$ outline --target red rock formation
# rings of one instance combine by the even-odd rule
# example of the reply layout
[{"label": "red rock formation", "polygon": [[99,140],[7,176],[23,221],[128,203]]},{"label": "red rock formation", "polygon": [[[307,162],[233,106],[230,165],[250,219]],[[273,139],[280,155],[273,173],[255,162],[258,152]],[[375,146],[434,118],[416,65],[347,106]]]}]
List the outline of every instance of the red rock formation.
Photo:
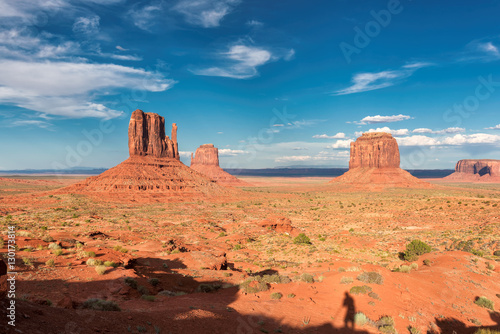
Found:
[{"label": "red rock formation", "polygon": [[129,139],[129,152],[130,156],[150,156],[158,158],[174,158],[179,160],[177,137],[177,126],[174,122],[172,126],[172,139],[165,135],[165,121],[163,117],[153,113],[145,113],[141,110],[137,109],[132,114],[129,125],[128,137]]},{"label": "red rock formation", "polygon": [[432,187],[429,183],[420,180],[400,168],[400,157],[398,145],[395,139],[389,133],[365,133],[351,144],[349,171],[331,181],[330,183],[348,184],[354,187],[370,188],[375,190],[392,187]]},{"label": "red rock formation", "polygon": [[362,167],[375,168],[399,168],[400,164],[400,156],[397,142],[389,133],[378,132],[374,133],[363,133],[356,141],[351,143],[351,150],[349,166],[350,169]]},{"label": "red rock formation", "polygon": [[500,160],[488,159],[465,159],[457,162],[454,173],[444,178],[445,180],[454,181],[458,181],[475,182],[479,181],[486,182],[500,182]]},{"label": "red rock formation", "polygon": [[135,110],[132,115],[129,125],[129,150],[130,156],[127,160],[97,176],[92,176],[81,182],[62,189],[61,192],[74,192],[94,194],[119,200],[144,201],[168,199],[182,199],[200,195],[213,196],[226,195],[231,192],[203,175],[189,168],[179,161],[177,137],[177,127],[175,122],[172,127],[172,139],[165,135],[164,118],[156,114]]},{"label": "red rock formation", "polygon": [[191,163],[190,167],[195,170],[205,175],[214,180],[218,183],[223,185],[232,186],[244,186],[249,184],[226,172],[219,166],[219,162],[218,149],[212,144],[204,144],[199,147],[196,151],[195,155],[191,154]]}]

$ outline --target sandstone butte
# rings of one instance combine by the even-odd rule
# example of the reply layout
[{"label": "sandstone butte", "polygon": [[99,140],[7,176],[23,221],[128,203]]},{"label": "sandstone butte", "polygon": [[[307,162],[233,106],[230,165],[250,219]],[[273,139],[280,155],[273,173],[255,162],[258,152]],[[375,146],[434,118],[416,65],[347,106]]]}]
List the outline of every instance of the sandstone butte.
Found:
[{"label": "sandstone butte", "polygon": [[185,165],[179,159],[177,136],[177,127],[175,122],[172,126],[172,139],[165,135],[165,119],[157,114],[153,113],[145,113],[141,110],[135,110],[132,114],[129,125],[128,136],[128,143],[130,156],[127,160],[97,176],[90,177],[81,182],[62,189],[61,192],[71,192],[95,194],[99,192],[102,197],[110,197],[122,200],[141,201],[156,198],[159,202],[163,199],[179,199],[202,195],[207,196],[220,196],[228,193],[227,189],[210,179]]},{"label": "sandstone butte", "polygon": [[355,188],[362,187],[377,189],[379,188],[402,187],[432,187],[432,185],[413,176],[400,168],[400,155],[397,142],[390,133],[377,132],[372,133],[365,133],[350,145],[350,153],[349,170],[341,176],[333,179],[330,183],[350,185]]},{"label": "sandstone butte", "polygon": [[242,186],[249,185],[248,183],[241,180],[223,170],[219,165],[219,158],[218,149],[212,144],[205,144],[196,149],[195,155],[191,154],[191,162],[190,167],[220,184],[226,186]]},{"label": "sandstone butte", "polygon": [[500,160],[488,159],[465,159],[457,162],[455,168],[455,172],[448,176],[442,179],[449,181],[476,182],[500,182]]}]

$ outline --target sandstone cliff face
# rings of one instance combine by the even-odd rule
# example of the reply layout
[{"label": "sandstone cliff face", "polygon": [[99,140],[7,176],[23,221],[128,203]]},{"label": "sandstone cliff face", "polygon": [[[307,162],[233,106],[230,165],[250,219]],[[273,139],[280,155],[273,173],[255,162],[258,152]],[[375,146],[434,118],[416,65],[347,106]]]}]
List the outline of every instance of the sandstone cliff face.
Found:
[{"label": "sandstone cliff face", "polygon": [[218,149],[212,144],[204,144],[197,149],[194,156],[191,154],[191,168],[206,176],[220,184],[228,186],[244,186],[248,184],[223,170],[219,165]]},{"label": "sandstone cliff face", "polygon": [[204,144],[199,147],[196,151],[194,156],[191,154],[191,166],[199,164],[197,165],[215,166],[219,167],[219,162],[218,149],[212,144]]},{"label": "sandstone cliff face", "polygon": [[377,132],[378,133],[365,133],[354,142],[351,145],[351,151],[350,156],[349,169],[362,167],[375,168],[399,168],[400,162],[400,156],[397,142],[390,134]]},{"label": "sandstone cliff face", "polygon": [[500,160],[488,159],[465,159],[457,162],[454,173],[444,178],[446,180],[454,181],[475,182],[500,182]]},{"label": "sandstone cliff face", "polygon": [[130,120],[128,133],[129,145],[129,152],[130,156],[150,156],[158,158],[173,158],[179,160],[177,137],[177,127],[175,123],[172,126],[172,139],[165,135],[165,121],[163,117],[153,113],[146,113],[138,109],[133,112]]},{"label": "sandstone cliff face", "polygon": [[475,160],[469,159],[465,159],[457,162],[455,169],[455,172],[462,173],[473,174],[477,174],[480,176],[489,175],[493,177],[500,176],[500,160],[486,159]]},{"label": "sandstone cliff face", "polygon": [[349,171],[331,181],[331,183],[348,185],[354,189],[362,188],[360,189],[380,190],[389,187],[412,187],[425,188],[432,187],[431,184],[418,179],[400,168],[400,157],[398,145],[395,139],[389,133],[365,133],[351,144]]}]

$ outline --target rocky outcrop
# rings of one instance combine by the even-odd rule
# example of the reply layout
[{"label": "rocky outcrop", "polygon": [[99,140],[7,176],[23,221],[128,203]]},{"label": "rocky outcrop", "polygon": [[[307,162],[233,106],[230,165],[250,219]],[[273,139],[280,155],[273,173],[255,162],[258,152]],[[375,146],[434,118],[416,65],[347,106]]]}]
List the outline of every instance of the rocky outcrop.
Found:
[{"label": "rocky outcrop", "polygon": [[454,173],[444,178],[446,180],[455,181],[476,182],[474,181],[495,182],[500,182],[500,160],[488,159],[465,159],[457,162]]},{"label": "rocky outcrop", "polygon": [[127,160],[97,176],[92,176],[81,182],[62,189],[61,192],[72,192],[94,194],[102,198],[109,198],[113,200],[141,202],[181,200],[202,196],[223,196],[233,192],[219,185],[215,181],[184,165],[179,159],[177,136],[177,127],[175,122],[172,127],[172,139],[165,135],[164,118],[154,113],[145,113],[139,109],[132,113],[128,134],[130,156]]},{"label": "rocky outcrop", "polygon": [[348,172],[332,180],[330,183],[348,185],[354,188],[367,188],[375,190],[393,187],[422,187],[427,188],[432,186],[428,183],[418,179],[400,168],[400,157],[398,145],[395,139],[388,133],[377,132],[373,133],[365,133],[351,144],[349,168]]},{"label": "rocky outcrop", "polygon": [[391,134],[380,132],[376,132],[374,133],[363,133],[356,141],[351,143],[350,148],[350,158],[349,167],[350,169],[362,167],[373,168],[399,168],[400,164],[400,157],[398,145],[396,141]]},{"label": "rocky outcrop", "polygon": [[220,184],[227,186],[244,186],[249,184],[224,171],[219,165],[218,149],[212,144],[203,144],[196,150],[195,155],[191,154],[191,163],[190,167]]},{"label": "rocky outcrop", "polygon": [[165,119],[157,114],[153,113],[146,113],[138,109],[133,112],[130,120],[128,133],[129,147],[129,152],[130,156],[150,156],[158,158],[174,158],[179,160],[177,137],[177,126],[174,122],[172,126],[172,139],[165,135]]}]

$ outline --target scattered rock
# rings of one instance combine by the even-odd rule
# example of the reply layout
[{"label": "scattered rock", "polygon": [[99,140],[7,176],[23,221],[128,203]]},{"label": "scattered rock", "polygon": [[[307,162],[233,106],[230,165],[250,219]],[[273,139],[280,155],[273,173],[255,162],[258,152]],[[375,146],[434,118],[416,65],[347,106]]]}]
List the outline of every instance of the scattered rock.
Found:
[{"label": "scattered rock", "polygon": [[291,225],[292,223],[290,219],[285,217],[270,217],[270,218],[263,220],[260,224],[261,227],[268,228],[274,231],[281,233],[286,233],[294,236],[299,234],[299,231],[296,229]]}]

